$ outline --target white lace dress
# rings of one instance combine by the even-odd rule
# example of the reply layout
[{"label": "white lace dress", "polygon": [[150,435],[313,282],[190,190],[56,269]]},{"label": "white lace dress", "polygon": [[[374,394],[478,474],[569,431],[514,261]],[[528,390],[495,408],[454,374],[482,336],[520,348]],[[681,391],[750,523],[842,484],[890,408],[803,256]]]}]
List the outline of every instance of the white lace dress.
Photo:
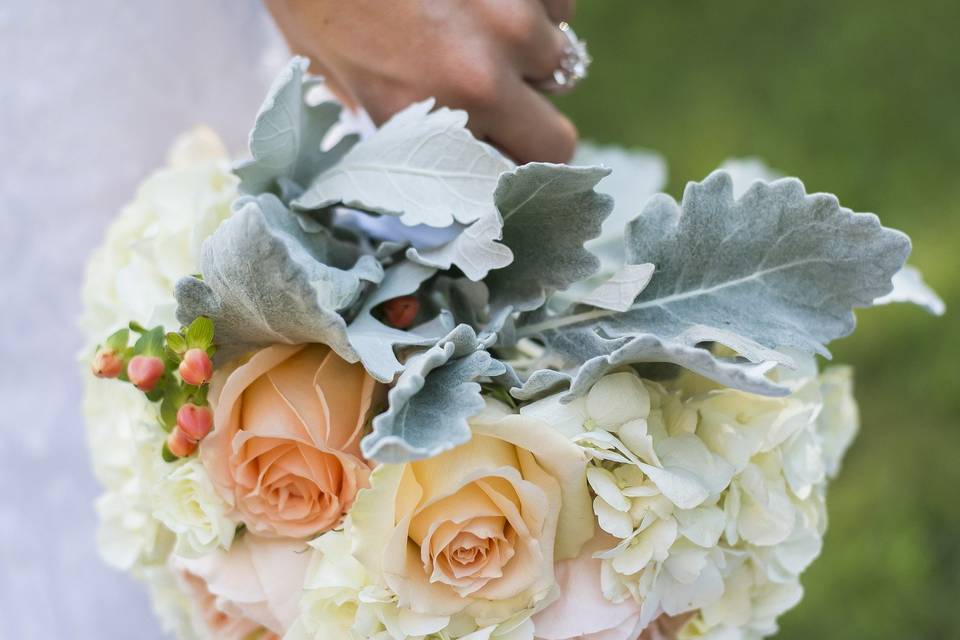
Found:
[{"label": "white lace dress", "polygon": [[270,78],[287,57],[258,0],[4,0],[0,9],[0,365],[0,638],[145,639],[160,637],[144,591],[128,577],[104,567],[96,554],[93,502],[100,489],[90,473],[79,404],[81,388],[75,357],[81,338],[75,326],[84,260],[112,217],[131,196],[135,184],[160,163],[174,135],[201,121],[213,125],[233,149],[243,149],[246,132]]}]

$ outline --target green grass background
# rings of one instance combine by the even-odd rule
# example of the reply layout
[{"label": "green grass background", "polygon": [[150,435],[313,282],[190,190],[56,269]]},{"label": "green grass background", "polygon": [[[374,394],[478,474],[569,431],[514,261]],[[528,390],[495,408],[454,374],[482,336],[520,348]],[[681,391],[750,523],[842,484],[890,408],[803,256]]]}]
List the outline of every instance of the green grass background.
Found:
[{"label": "green grass background", "polygon": [[669,191],[677,197],[688,180],[700,180],[728,156],[759,156],[778,171],[804,179],[809,191],[835,192],[846,207],[878,213],[886,224],[908,232],[914,240],[913,262],[948,303],[948,316],[934,319],[918,309],[901,305],[859,312],[858,332],[832,346],[836,361],[855,364],[863,430],[829,494],[831,520],[823,555],[805,575],[806,600],[782,619],[781,639],[826,638],[892,640],[960,638],[960,177],[960,2],[943,0],[809,0],[789,3],[764,0],[581,0],[573,25],[588,42],[595,61],[589,80],[559,104],[576,122],[584,139],[657,150],[665,156],[670,170]]}]

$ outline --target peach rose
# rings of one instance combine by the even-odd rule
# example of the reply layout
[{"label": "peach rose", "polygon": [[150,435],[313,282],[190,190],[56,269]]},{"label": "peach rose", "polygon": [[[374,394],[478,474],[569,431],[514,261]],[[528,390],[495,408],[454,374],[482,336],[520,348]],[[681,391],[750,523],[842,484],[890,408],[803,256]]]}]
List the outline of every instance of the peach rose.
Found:
[{"label": "peach rose", "polygon": [[372,575],[378,575],[397,596],[397,605],[420,615],[451,616],[462,612],[488,625],[545,601],[554,592],[554,560],[577,555],[583,543],[593,536],[593,517],[585,477],[586,457],[577,446],[544,422],[513,414],[502,404],[490,400],[486,411],[471,419],[472,439],[467,443],[432,458],[405,464],[383,465],[374,473],[371,489],[362,493],[351,514],[355,554]]},{"label": "peach rose", "polygon": [[214,431],[201,442],[200,458],[216,488],[250,530],[258,534],[305,538],[328,530],[337,525],[353,503],[360,488],[367,485],[369,470],[359,451],[359,439],[379,387],[360,364],[349,364],[323,345],[276,345],[263,349],[229,373],[217,372],[211,386],[211,404],[214,410]]},{"label": "peach rose", "polygon": [[237,539],[228,551],[219,550],[199,558],[172,556],[171,563],[190,602],[193,625],[200,636],[228,640],[267,639],[282,636],[297,616],[300,596],[309,559],[305,542],[275,538],[259,538],[249,533]]}]

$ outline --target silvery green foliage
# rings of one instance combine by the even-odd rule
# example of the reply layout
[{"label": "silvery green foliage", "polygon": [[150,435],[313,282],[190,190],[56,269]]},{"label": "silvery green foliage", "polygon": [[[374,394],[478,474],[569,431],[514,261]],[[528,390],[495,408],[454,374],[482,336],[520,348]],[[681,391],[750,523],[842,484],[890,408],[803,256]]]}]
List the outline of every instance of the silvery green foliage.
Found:
[{"label": "silvery green foliage", "polygon": [[688,184],[681,206],[667,196],[656,196],[626,230],[626,256],[629,264],[655,263],[657,273],[626,312],[576,307],[566,314],[538,319],[518,330],[519,337],[539,335],[571,364],[585,363],[578,378],[589,379],[593,367],[604,369],[615,363],[649,361],[674,362],[733,387],[760,393],[779,393],[775,386],[764,382],[757,366],[721,360],[695,345],[709,341],[726,345],[753,363],[792,362],[775,348],[788,347],[829,355],[824,343],[850,333],[854,325],[853,307],[870,305],[875,298],[891,291],[890,279],[902,265],[911,247],[905,235],[882,227],[875,216],[843,209],[832,195],[806,195],[800,182],[793,179],[753,184],[740,199],[733,199],[731,179],[723,172],[715,172],[703,182]]},{"label": "silvery green foliage", "polygon": [[628,310],[641,291],[649,284],[655,270],[655,265],[648,263],[635,265],[631,264],[623,265],[611,276],[578,300],[582,304],[614,311],[624,312]]},{"label": "silvery green foliage", "polygon": [[593,189],[610,170],[597,167],[575,167],[531,162],[501,176],[494,198],[503,220],[503,243],[513,251],[514,259],[510,265],[490,273],[486,279],[494,308],[510,306],[522,311],[538,308],[545,302],[547,296],[595,273],[599,267],[599,259],[583,247],[585,242],[599,235],[602,223],[613,208],[612,198]]},{"label": "silvery green foliage", "polygon": [[600,166],[611,169],[611,173],[598,187],[599,191],[614,196],[614,207],[612,213],[604,220],[600,236],[587,242],[586,247],[601,259],[603,271],[614,271],[623,264],[623,231],[626,224],[638,215],[646,201],[665,187],[667,183],[667,167],[664,158],[655,152],[637,149],[625,149],[614,146],[601,146],[584,142],[578,146],[571,164],[577,166]]},{"label": "silvery green foliage", "polygon": [[[682,343],[647,334],[608,343],[603,346],[610,351],[589,358],[569,373],[546,370],[539,370],[533,373],[521,387],[510,392],[519,400],[532,400],[563,389],[568,391],[561,400],[568,401],[585,394],[595,383],[612,370],[626,366],[645,363],[669,363],[678,365],[728,387],[767,396],[783,396],[791,392],[788,387],[776,383],[765,376],[778,364],[772,360],[754,362],[738,357],[720,357],[703,348],[689,346]],[[590,341],[590,336],[580,332],[572,332],[563,339]],[[597,353],[596,346],[583,345],[585,353]]]},{"label": "silvery green foliage", "polygon": [[514,257],[513,252],[506,246],[498,242],[502,236],[502,223],[499,215],[495,210],[488,213],[467,227],[453,239],[441,246],[430,248],[410,248],[407,253],[408,258],[424,265],[446,270],[454,266],[459,267],[469,279],[476,281],[482,280],[491,270],[503,268],[511,263]]},{"label": "silvery green foliage", "polygon": [[467,420],[483,408],[484,403],[477,379],[505,374],[507,368],[485,351],[486,343],[468,325],[460,325],[431,348],[408,358],[402,373],[388,395],[389,409],[373,419],[373,431],[362,440],[362,449],[364,456],[382,463],[398,463],[434,456],[469,441],[471,433]]},{"label": "silvery green foliage", "polygon": [[433,286],[433,295],[438,306],[449,310],[458,323],[467,324],[477,329],[485,327],[490,320],[489,305],[489,291],[483,282],[475,282],[467,278],[455,278],[445,275],[439,275]]},{"label": "silvery green foliage", "polygon": [[416,292],[422,283],[435,273],[435,269],[407,261],[403,261],[387,270],[380,286],[368,296],[356,317],[346,330],[349,343],[371,376],[382,382],[391,382],[403,368],[394,351],[396,347],[422,346],[435,344],[436,338],[427,333],[400,330],[383,324],[372,315],[373,309],[387,300]]},{"label": "silvery green foliage", "polygon": [[733,194],[735,198],[739,198],[757,181],[769,183],[784,177],[783,173],[769,167],[760,159],[756,157],[727,158],[717,169],[729,174],[733,183]]},{"label": "silvery green foliage", "polygon": [[338,203],[374,213],[398,216],[404,225],[426,225],[437,228],[464,227],[453,239],[437,247],[410,249],[409,258],[424,265],[444,270],[457,266],[472,280],[481,280],[490,270],[507,266],[514,257],[509,249],[497,242],[501,237],[501,223],[492,195],[500,174],[513,168],[513,164],[488,145],[476,140],[466,127],[466,112],[441,108],[431,112],[433,99],[414,104],[397,114],[373,134],[353,147],[334,168],[319,176],[304,194],[294,201],[294,207],[314,209]]},{"label": "silvery green foliage", "polygon": [[346,324],[340,312],[357,302],[367,283],[377,283],[384,277],[382,266],[370,255],[361,255],[353,245],[334,238],[326,228],[308,219],[299,219],[270,193],[257,197],[243,196],[234,203],[234,213],[202,245],[200,264],[203,280],[187,276],[176,283],[177,318],[186,325],[201,314],[210,317],[216,326],[216,340],[223,358],[274,343],[296,344],[310,342],[327,344],[346,360],[355,362],[360,358],[348,341]]},{"label": "silvery green foliage", "polygon": [[253,159],[238,166],[235,171],[241,179],[240,187],[243,192],[253,194],[276,191],[286,201],[300,194],[316,176],[337,162],[356,141],[356,136],[345,136],[332,149],[324,150],[322,146],[323,139],[339,118],[341,106],[330,101],[311,106],[306,103],[306,95],[313,83],[303,81],[308,62],[303,58],[295,57],[275,80],[258,114],[249,138],[249,145]]},{"label": "silvery green foliage", "polygon": [[440,108],[432,112],[433,99],[411,105],[394,116],[374,133],[354,146],[335,167],[317,178],[303,195],[294,202],[295,208],[316,209],[339,203],[366,211],[399,216],[406,225],[424,224],[434,227],[446,227],[456,222],[467,224],[480,220],[494,210],[492,194],[500,174],[512,168],[512,164],[488,145],[476,140],[466,127],[467,114],[463,111]]},{"label": "silvery green foliage", "polygon": [[944,302],[924,281],[919,270],[909,265],[905,265],[893,278],[893,291],[873,301],[874,306],[900,302],[917,304],[932,315],[940,316],[944,314],[946,309]]}]

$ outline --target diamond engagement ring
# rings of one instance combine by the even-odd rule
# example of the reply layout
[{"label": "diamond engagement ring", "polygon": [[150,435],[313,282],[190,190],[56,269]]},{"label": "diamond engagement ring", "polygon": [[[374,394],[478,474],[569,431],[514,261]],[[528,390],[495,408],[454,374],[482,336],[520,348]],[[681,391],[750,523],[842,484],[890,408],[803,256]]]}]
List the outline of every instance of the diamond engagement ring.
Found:
[{"label": "diamond engagement ring", "polygon": [[568,23],[562,22],[557,26],[566,39],[559,65],[550,78],[543,81],[537,86],[540,90],[551,93],[565,93],[571,91],[579,81],[585,78],[592,59],[587,50],[586,43],[578,38]]}]

